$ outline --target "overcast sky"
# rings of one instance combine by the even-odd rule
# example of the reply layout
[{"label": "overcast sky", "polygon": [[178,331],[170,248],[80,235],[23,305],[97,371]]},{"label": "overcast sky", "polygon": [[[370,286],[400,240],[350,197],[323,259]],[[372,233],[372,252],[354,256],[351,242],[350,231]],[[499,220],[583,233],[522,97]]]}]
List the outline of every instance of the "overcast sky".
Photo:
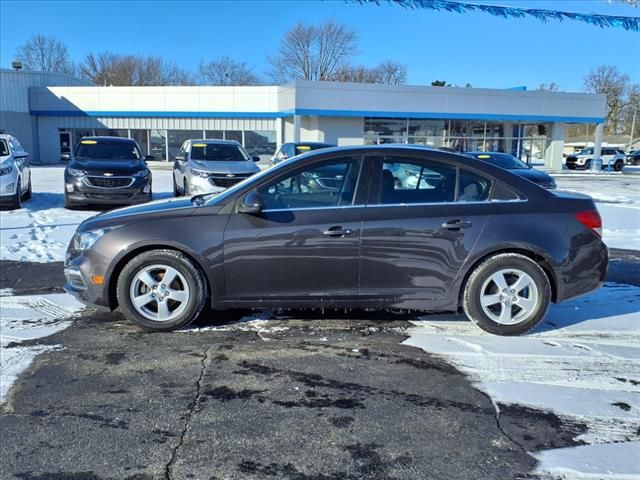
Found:
[{"label": "overcast sky", "polygon": [[[582,91],[582,79],[591,67],[604,64],[615,65],[640,84],[640,34],[617,28],[604,29],[576,21],[542,23],[534,19],[504,19],[481,13],[461,14],[422,10],[408,10],[395,6],[358,5],[341,1],[218,2],[158,1],[123,2],[59,1],[34,2],[2,0],[0,4],[0,65],[9,68],[17,47],[37,32],[55,36],[67,45],[73,61],[80,61],[86,53],[108,50],[117,53],[155,54],[173,60],[187,70],[195,70],[201,60],[226,55],[248,63],[266,82],[267,56],[276,52],[282,34],[297,22],[315,23],[331,17],[346,24],[358,34],[360,53],[353,62],[371,66],[389,57],[407,64],[410,84],[427,84],[436,79],[463,86],[468,82],[474,86],[505,88],[517,86],[537,87],[542,83],[556,82],[565,91]],[[502,0],[497,4],[535,8],[543,8],[617,15],[640,16],[640,8],[597,0],[588,1]]]}]

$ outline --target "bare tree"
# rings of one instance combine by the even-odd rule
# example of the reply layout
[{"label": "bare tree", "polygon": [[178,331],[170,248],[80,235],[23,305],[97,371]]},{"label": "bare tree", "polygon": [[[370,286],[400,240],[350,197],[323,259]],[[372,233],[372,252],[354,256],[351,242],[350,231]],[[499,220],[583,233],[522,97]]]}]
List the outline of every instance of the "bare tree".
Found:
[{"label": "bare tree", "polygon": [[585,90],[592,93],[604,94],[606,96],[607,108],[607,113],[606,122],[610,133],[618,133],[621,118],[622,108],[625,102],[625,97],[628,92],[629,84],[629,77],[621,72],[616,66],[600,66],[590,70],[590,71],[584,79]]},{"label": "bare tree", "polygon": [[29,70],[45,72],[57,72],[71,74],[75,74],[75,67],[69,59],[67,47],[54,37],[47,36],[40,34],[35,34],[28,41],[17,49],[15,54],[16,58],[22,62],[24,68]]},{"label": "bare tree", "polygon": [[226,86],[244,86],[257,85],[260,83],[258,78],[247,65],[245,62],[238,62],[226,56],[214,60],[209,62],[201,62],[199,66],[199,73],[202,83],[207,85]]},{"label": "bare tree", "polygon": [[394,85],[402,85],[407,83],[407,66],[401,63],[393,60],[385,60],[378,65],[375,69],[378,75],[378,83]]},{"label": "bare tree", "polygon": [[435,80],[431,82],[431,86],[440,87],[449,87],[452,85],[443,80]]},{"label": "bare tree", "polygon": [[349,59],[355,54],[357,41],[355,33],[347,27],[332,20],[328,20],[318,26],[299,23],[286,33],[282,39],[276,56],[268,59],[271,66],[269,74],[275,82],[282,83],[295,79],[323,81],[331,80],[339,70],[341,65],[348,63]]},{"label": "bare tree", "polygon": [[97,54],[89,53],[81,64],[80,69],[82,75],[97,85],[108,86],[152,86],[185,85],[193,84],[188,74],[179,68],[175,63],[166,61],[159,57],[154,56],[122,55],[106,52]]}]

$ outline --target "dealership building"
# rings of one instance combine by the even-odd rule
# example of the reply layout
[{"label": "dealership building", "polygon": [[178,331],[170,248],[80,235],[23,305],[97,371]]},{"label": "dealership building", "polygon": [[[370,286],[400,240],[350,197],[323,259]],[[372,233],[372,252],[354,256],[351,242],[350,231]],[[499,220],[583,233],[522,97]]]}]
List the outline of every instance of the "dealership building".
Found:
[{"label": "dealership building", "polygon": [[525,160],[542,161],[551,168],[561,168],[566,123],[596,124],[594,140],[597,146],[601,143],[606,104],[604,96],[591,94],[503,89],[381,85],[352,83],[298,81],[278,86],[213,87],[208,86],[134,87],[97,87],[67,75],[8,70],[0,70],[0,129],[17,137],[36,163],[55,163],[60,161],[61,154],[73,149],[83,136],[104,135],[128,137],[136,140],[145,154],[154,155],[157,160],[171,161],[185,139],[202,138],[237,140],[252,154],[267,160],[281,143],[295,141],[309,142],[314,141],[343,145],[391,143],[413,143],[464,151],[477,150],[510,152]]}]

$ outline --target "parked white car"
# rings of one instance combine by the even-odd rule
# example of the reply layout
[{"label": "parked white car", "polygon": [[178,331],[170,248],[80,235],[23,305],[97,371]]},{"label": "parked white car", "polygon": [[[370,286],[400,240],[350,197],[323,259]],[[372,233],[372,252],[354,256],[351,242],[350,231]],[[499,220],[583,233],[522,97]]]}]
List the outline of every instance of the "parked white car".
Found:
[{"label": "parked white car", "polygon": [[29,163],[29,155],[22,147],[18,140],[13,136],[4,134],[0,134],[0,205],[7,206],[12,209],[21,208],[23,200],[28,200],[32,195],[31,174]]},{"label": "parked white car", "polygon": [[[612,148],[603,147],[601,151],[602,169],[609,169],[617,171],[621,171],[625,164],[625,154],[620,150]],[[594,158],[594,147],[588,147],[577,153],[577,154],[568,156],[566,160],[566,165],[568,169],[572,169],[583,168],[587,170],[591,169],[591,163]]]},{"label": "parked white car", "polygon": [[173,190],[175,196],[187,196],[208,193],[216,193],[224,190],[260,171],[256,163],[261,159],[257,157],[251,157],[238,142],[221,140],[186,140],[175,158],[173,169]]}]

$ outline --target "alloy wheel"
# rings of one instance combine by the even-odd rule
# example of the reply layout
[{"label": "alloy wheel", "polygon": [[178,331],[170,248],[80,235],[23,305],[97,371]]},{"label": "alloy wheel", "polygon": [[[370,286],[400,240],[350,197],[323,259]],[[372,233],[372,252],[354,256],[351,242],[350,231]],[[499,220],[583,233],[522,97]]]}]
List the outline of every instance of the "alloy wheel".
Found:
[{"label": "alloy wheel", "polygon": [[502,269],[493,274],[484,282],[480,291],[480,304],[484,313],[493,321],[502,325],[513,325],[527,321],[534,313],[539,303],[539,293],[535,282],[531,276],[519,269]]},{"label": "alloy wheel", "polygon": [[132,305],[139,314],[150,320],[164,322],[174,319],[182,313],[186,307],[189,299],[190,292],[188,284],[184,276],[176,269],[167,265],[150,265],[140,270],[134,277],[130,287],[130,297]]}]

